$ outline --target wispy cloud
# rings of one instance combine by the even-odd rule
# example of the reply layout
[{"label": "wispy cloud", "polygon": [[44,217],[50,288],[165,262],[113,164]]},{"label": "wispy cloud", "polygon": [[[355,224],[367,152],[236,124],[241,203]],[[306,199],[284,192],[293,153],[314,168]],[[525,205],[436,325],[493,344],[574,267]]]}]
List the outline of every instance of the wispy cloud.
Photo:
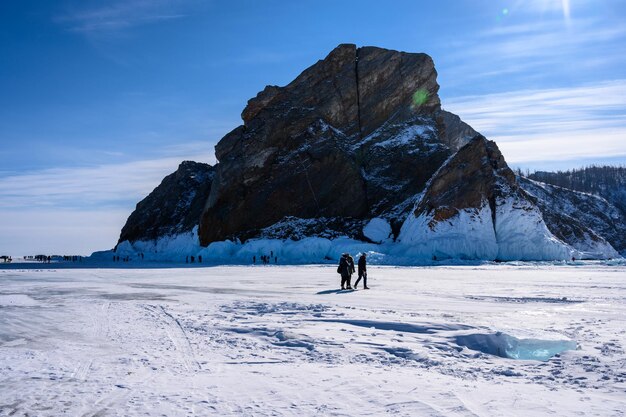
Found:
[{"label": "wispy cloud", "polygon": [[126,0],[124,1],[114,1],[100,7],[84,7],[68,11],[64,14],[57,17],[57,22],[66,25],[69,30],[88,34],[117,32],[134,27],[154,23],[182,18],[186,16],[184,9],[190,4],[190,0]]},{"label": "wispy cloud", "polygon": [[113,247],[117,241],[121,228],[137,203],[158,186],[164,177],[173,172],[183,160],[216,163],[213,152],[197,153],[203,142],[184,145],[173,145],[167,149],[171,156],[130,162],[86,167],[48,169],[0,177],[0,253],[14,256],[37,253],[88,254],[94,251]]},{"label": "wispy cloud", "polygon": [[82,209],[88,210],[101,207],[130,209],[157,186],[165,176],[173,172],[182,160],[213,161],[215,156],[208,154],[193,154],[115,164],[102,165],[94,167],[66,168],[57,168],[7,176],[0,178],[0,211],[19,209],[47,208]]},{"label": "wispy cloud", "polygon": [[626,80],[618,80],[571,88],[532,90],[525,90],[480,96],[459,97],[445,102],[445,107],[456,114],[486,136],[496,141],[502,150],[508,162],[517,163],[532,161],[549,161],[599,157],[598,158],[622,156],[626,159]]},{"label": "wispy cloud", "polygon": [[[626,37],[626,27],[622,25],[604,25],[602,21],[595,19],[571,19],[569,24],[564,24],[562,20],[553,18],[546,20],[532,21],[510,25],[503,25],[490,28],[449,45],[446,54],[440,61],[440,68],[446,68],[442,73],[448,86],[467,83],[469,79],[493,79],[497,76],[516,75],[515,81],[551,78],[557,68],[559,73],[567,72],[568,68],[563,68],[563,62],[571,62],[571,69],[588,69],[607,68],[621,64],[626,64],[626,57],[616,51],[622,50]],[[507,78],[499,78],[506,82]]]},{"label": "wispy cloud", "polygon": [[5,255],[19,256],[40,254],[79,255],[88,255],[95,251],[109,249],[115,245],[119,237],[121,229],[129,214],[128,210],[106,208],[87,210],[77,210],[54,208],[43,209],[33,208],[25,208],[18,210],[1,210],[0,215],[2,219],[0,223],[0,254]]}]

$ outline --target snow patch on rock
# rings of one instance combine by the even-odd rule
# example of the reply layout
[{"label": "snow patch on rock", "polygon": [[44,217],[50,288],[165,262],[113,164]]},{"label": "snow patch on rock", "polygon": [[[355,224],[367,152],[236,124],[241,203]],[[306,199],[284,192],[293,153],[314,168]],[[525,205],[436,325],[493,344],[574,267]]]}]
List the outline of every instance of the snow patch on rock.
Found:
[{"label": "snow patch on rock", "polygon": [[371,240],[376,243],[381,243],[386,240],[389,239],[392,233],[392,229],[388,221],[384,219],[376,217],[372,219],[367,223],[363,229],[363,235]]}]

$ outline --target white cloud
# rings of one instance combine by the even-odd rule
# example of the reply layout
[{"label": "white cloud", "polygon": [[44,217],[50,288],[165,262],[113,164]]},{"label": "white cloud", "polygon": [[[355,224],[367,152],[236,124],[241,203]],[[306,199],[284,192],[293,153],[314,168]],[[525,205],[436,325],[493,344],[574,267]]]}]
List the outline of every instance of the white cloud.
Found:
[{"label": "white cloud", "polygon": [[186,16],[181,10],[189,4],[189,0],[127,0],[110,2],[104,6],[71,10],[56,19],[59,23],[67,25],[70,30],[83,33],[92,33],[115,32],[137,26],[182,18]]},{"label": "white cloud", "polygon": [[215,159],[213,154],[194,154],[193,147],[172,147],[172,151],[192,151],[187,154],[179,153],[173,157],[87,167],[51,169],[0,177],[0,255],[7,254],[18,256],[37,253],[56,254],[76,254],[87,255],[96,250],[110,249],[116,244],[121,228],[137,203],[152,191],[165,176],[174,172],[182,160],[208,161],[213,164]]},{"label": "white cloud", "polygon": [[165,176],[175,171],[179,164],[186,159],[198,161],[214,161],[214,154],[189,154],[157,159],[137,161],[119,164],[112,164],[89,167],[48,169],[34,172],[11,175],[0,178],[0,210],[42,208],[77,208],[126,207],[131,208],[157,186]]},{"label": "white cloud", "polygon": [[121,228],[129,214],[126,210],[119,209],[115,210],[92,210],[88,211],[59,209],[42,210],[38,209],[22,209],[18,210],[0,210],[0,255],[22,256],[40,254],[81,255],[90,255],[93,251],[111,249],[117,242]]},{"label": "white cloud", "polygon": [[498,143],[508,162],[512,163],[589,158],[601,158],[623,156],[626,160],[626,79],[571,88],[535,90],[525,90],[480,96],[460,97],[444,102],[446,109],[455,113],[481,133]]},{"label": "white cloud", "polygon": [[569,24],[564,24],[562,20],[552,19],[493,27],[447,46],[446,53],[439,61],[440,68],[446,68],[442,75],[446,86],[460,85],[472,79],[494,78],[500,76],[511,76],[507,78],[500,78],[501,82],[509,81],[518,83],[524,81],[548,78],[556,73],[567,73],[568,68],[563,66],[565,62],[572,66],[571,69],[612,68],[625,63],[624,54],[618,53],[626,39],[626,26],[606,25],[602,20],[586,18],[571,19]]}]

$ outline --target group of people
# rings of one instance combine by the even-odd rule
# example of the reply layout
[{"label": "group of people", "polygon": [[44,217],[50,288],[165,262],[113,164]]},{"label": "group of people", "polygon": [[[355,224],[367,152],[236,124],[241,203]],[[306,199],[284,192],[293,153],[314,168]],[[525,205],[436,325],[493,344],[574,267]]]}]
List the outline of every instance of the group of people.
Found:
[{"label": "group of people", "polygon": [[[341,290],[352,289],[351,280],[352,275],[355,271],[355,267],[354,260],[349,253],[344,253],[340,259],[337,271],[341,276]],[[358,284],[362,278],[363,279],[364,289],[370,289],[367,285],[366,256],[366,253],[362,253],[358,260],[358,278],[354,285],[354,289],[357,289]]]},{"label": "group of people", "polygon": [[[116,262],[129,262],[132,260],[131,256],[125,256],[121,257],[117,255],[114,255],[113,257],[113,261]],[[144,260],[144,253],[139,253],[138,255],[137,253],[137,258]]]},{"label": "group of people", "polygon": [[[278,257],[274,255],[273,251],[270,251],[270,255],[262,255],[261,254],[260,259],[264,266],[265,265],[269,264],[273,261],[276,265],[278,262]],[[257,258],[255,254],[252,258],[253,264],[257,264],[256,263]]]},{"label": "group of people", "polygon": [[[196,257],[192,255],[191,256],[187,255],[185,261],[187,263],[195,263],[196,261]],[[197,257],[198,263],[202,263],[202,255],[198,255]]]}]

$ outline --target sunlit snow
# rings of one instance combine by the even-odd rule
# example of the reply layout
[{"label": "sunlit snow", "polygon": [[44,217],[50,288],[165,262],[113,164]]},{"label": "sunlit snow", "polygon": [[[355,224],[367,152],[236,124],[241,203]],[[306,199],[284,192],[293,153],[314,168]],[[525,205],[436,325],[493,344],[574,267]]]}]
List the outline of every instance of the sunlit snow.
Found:
[{"label": "sunlit snow", "polygon": [[368,290],[340,291],[336,266],[234,266],[157,269],[154,262],[134,260],[126,263],[99,265],[88,259],[89,270],[65,265],[10,264],[0,268],[0,415],[74,416],[207,415],[303,416],[318,415],[491,416],[621,416],[626,408],[626,265],[621,261],[556,265],[529,263],[467,266],[411,267],[369,266]]}]

